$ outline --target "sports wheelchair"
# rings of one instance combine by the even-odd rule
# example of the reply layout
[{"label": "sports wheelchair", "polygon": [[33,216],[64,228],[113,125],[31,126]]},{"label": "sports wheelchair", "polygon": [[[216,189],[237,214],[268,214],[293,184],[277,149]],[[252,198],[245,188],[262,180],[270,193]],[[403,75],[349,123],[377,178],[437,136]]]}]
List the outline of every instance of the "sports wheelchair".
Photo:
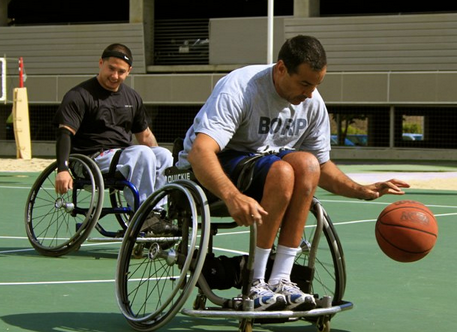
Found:
[{"label": "sports wheelchair", "polygon": [[[198,317],[227,318],[237,320],[239,332],[251,332],[256,323],[282,323],[301,320],[315,324],[318,331],[330,332],[330,320],[335,314],[352,308],[352,303],[343,300],[346,283],[345,263],[342,248],[335,229],[328,215],[319,201],[314,197],[311,212],[304,230],[299,253],[296,258],[291,278],[304,292],[314,294],[318,305],[316,309],[305,311],[253,311],[253,302],[248,296],[251,282],[257,231],[255,225],[250,226],[248,255],[219,258],[214,255],[214,238],[219,231],[238,227],[235,221],[227,221],[228,213],[225,205],[200,186],[194,177],[192,171],[183,171],[172,167],[167,170],[168,183],[149,197],[132,217],[123,239],[118,258],[116,272],[116,298],[121,311],[130,325],[137,331],[152,331],[162,328],[180,312],[184,315]],[[180,228],[180,236],[141,236],[141,230],[145,219],[161,200],[167,198],[166,218]],[[182,308],[192,293],[197,293],[191,309]],[[238,288],[235,296],[227,298],[225,289]],[[274,260],[274,249],[270,261]]]},{"label": "sports wheelchair", "polygon": [[[62,195],[55,194],[55,177],[57,173],[57,162],[51,163],[37,178],[28,195],[25,212],[25,223],[27,236],[32,246],[42,255],[55,257],[64,255],[79,249],[94,228],[101,234],[104,238],[93,238],[92,241],[121,241],[130,219],[139,205],[138,191],[135,186],[126,180],[115,169],[115,162],[107,174],[102,174],[96,163],[89,157],[79,154],[71,154],[69,160],[69,170],[73,178],[73,189]],[[113,230],[103,227],[99,220],[108,215],[114,215],[117,222],[110,226]],[[134,207],[128,206],[123,195],[124,190],[129,190],[134,198]],[[109,195],[109,203],[105,203],[105,188]],[[116,154],[114,158],[119,158]]]}]

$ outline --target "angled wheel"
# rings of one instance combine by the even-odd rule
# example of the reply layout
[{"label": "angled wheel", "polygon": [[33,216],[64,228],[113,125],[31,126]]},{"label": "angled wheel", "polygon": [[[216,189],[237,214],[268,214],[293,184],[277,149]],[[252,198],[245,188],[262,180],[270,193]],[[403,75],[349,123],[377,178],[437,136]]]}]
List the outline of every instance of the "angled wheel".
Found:
[{"label": "angled wheel", "polygon": [[[192,182],[182,181],[168,184],[150,196],[142,205],[134,215],[125,235],[119,254],[116,276],[116,294],[119,307],[130,325],[138,331],[152,331],[164,326],[176,315],[190,295],[199,277],[206,255],[209,238],[209,210],[206,198],[202,190]],[[168,207],[164,218],[179,226],[181,235],[172,237],[159,237],[145,236],[142,231],[144,222],[149,214],[164,197],[168,197]]]},{"label": "angled wheel", "polygon": [[296,257],[295,264],[291,277],[293,281],[297,283],[302,290],[308,293],[323,296],[332,296],[332,304],[340,304],[344,294],[346,283],[346,274],[344,257],[341,244],[330,218],[318,200],[314,198],[312,204],[311,213],[308,219],[305,227],[301,244],[301,250]]},{"label": "angled wheel", "polygon": [[243,319],[239,322],[239,326],[238,331],[241,332],[252,332],[253,330],[253,324],[252,320],[248,319]]},{"label": "angled wheel", "polygon": [[74,154],[70,156],[69,163],[70,172],[73,178],[73,189],[61,196],[55,193],[55,178],[57,174],[57,162],[52,162],[39,176],[33,185],[27,199],[25,214],[26,233],[32,246],[41,254],[48,256],[60,256],[78,249],[88,236],[99,218],[103,203],[104,187],[102,176],[96,164],[87,156]]},{"label": "angled wheel", "polygon": [[330,332],[331,328],[330,321],[330,317],[326,316],[319,316],[316,323],[317,331],[320,332]]}]

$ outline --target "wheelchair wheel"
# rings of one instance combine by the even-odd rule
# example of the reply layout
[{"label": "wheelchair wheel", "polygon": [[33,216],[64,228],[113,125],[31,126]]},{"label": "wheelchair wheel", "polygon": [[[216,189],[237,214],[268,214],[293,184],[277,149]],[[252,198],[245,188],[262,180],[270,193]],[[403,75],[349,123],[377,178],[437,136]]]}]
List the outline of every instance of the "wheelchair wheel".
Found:
[{"label": "wheelchair wheel", "polygon": [[89,158],[83,155],[74,154],[69,157],[69,167],[73,180],[73,189],[62,195],[58,195],[55,191],[55,178],[57,174],[57,162],[52,162],[39,176],[33,185],[27,199],[25,214],[25,220],[26,232],[30,242],[37,252],[43,255],[57,257],[78,249],[88,236],[99,218],[103,203],[104,187],[102,176],[96,164]]},{"label": "wheelchair wheel", "polygon": [[[138,331],[152,331],[164,326],[177,314],[190,295],[199,277],[206,256],[209,238],[209,210],[205,194],[198,186],[188,181],[181,181],[168,184],[150,196],[142,205],[134,215],[125,235],[119,254],[116,276],[116,294],[119,307],[131,326]],[[179,236],[151,237],[143,234],[142,229],[145,220],[160,200],[165,197],[169,200],[165,218],[178,225],[181,233]]]},{"label": "wheelchair wheel", "polygon": [[[323,296],[332,296],[332,305],[341,304],[344,295],[346,283],[346,273],[344,257],[342,247],[340,241],[330,218],[318,200],[314,198],[312,203],[311,212],[306,224],[301,245],[301,250],[296,257],[292,280],[294,276],[299,279],[293,281],[298,283],[298,286],[308,293]],[[322,231],[323,237],[319,236],[319,224],[318,220],[322,220]]]}]

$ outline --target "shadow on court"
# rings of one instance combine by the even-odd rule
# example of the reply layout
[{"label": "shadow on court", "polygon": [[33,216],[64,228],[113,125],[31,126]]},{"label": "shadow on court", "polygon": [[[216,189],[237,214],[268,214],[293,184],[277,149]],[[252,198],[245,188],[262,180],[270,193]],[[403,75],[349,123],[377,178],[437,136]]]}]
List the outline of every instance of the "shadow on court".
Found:
[{"label": "shadow on court", "polygon": [[66,331],[91,331],[106,332],[125,331],[129,328],[123,316],[119,314],[99,313],[69,312],[57,312],[55,313],[27,313],[14,315],[10,315],[1,317],[4,322],[12,327],[16,327],[23,330],[41,332]]},{"label": "shadow on court", "polygon": [[41,255],[30,246],[25,247],[0,247],[0,257],[3,256],[12,257],[10,256],[25,257],[30,257],[40,259],[73,259],[82,259],[86,258],[101,259],[106,259],[117,260],[118,254],[118,249],[111,252],[105,247],[101,248],[89,249],[81,250],[57,257],[52,257]]},{"label": "shadow on court", "polygon": [[[22,330],[41,332],[70,331],[99,332],[135,331],[128,324],[121,314],[113,313],[105,313],[95,312],[91,313],[79,312],[56,312],[54,313],[28,313],[4,316],[0,318],[4,323],[8,324],[12,328],[16,327]],[[238,321],[222,319],[196,319],[178,315],[169,323],[158,331],[237,331]],[[303,332],[312,332],[316,331],[316,327],[305,322],[295,322],[291,325],[287,324],[268,324],[264,325],[254,324],[254,331],[289,332],[296,332],[300,323],[299,330]],[[346,330],[332,329],[332,332],[350,332]]]}]

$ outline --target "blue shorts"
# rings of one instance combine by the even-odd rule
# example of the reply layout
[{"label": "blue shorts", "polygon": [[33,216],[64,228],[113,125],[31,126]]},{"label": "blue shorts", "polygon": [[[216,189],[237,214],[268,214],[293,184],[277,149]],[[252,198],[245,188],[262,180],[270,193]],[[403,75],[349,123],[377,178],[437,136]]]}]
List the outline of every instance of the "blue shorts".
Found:
[{"label": "blue shorts", "polygon": [[[294,150],[284,150],[277,153],[267,154],[256,160],[251,185],[243,193],[255,199],[260,203],[263,195],[264,184],[271,165],[276,161],[280,160],[286,155],[293,152],[297,152]],[[256,155],[255,153],[241,152],[232,150],[228,150],[217,154],[222,167],[233,183],[237,183],[239,172],[236,167],[241,162],[245,159]]]}]

